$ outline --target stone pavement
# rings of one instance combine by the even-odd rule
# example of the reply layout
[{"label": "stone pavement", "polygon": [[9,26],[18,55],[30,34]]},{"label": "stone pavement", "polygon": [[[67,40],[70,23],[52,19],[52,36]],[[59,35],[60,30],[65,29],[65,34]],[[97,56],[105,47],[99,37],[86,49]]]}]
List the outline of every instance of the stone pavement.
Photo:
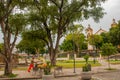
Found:
[{"label": "stone pavement", "polygon": [[[93,74],[93,77],[100,78],[100,80],[120,80],[120,75],[119,77],[120,71],[119,69],[118,71],[106,72],[108,71],[104,72],[106,71],[102,68],[94,67],[93,71],[94,70],[93,72],[96,74]],[[63,71],[64,74],[62,74],[67,76],[65,77],[60,77],[56,78],[52,77],[52,78],[48,80],[80,80],[81,68],[77,68],[76,71],[76,73],[73,73],[73,69],[63,69],[64,73]],[[30,73],[29,73],[26,71],[14,71],[15,74],[20,74],[16,77],[22,78],[26,78],[37,77],[39,76],[34,76]],[[41,79],[30,79],[33,80],[43,80]],[[0,71],[0,75],[1,74],[4,72]],[[70,75],[76,75],[74,76],[68,76]],[[0,80],[2,80],[1,78]]]}]

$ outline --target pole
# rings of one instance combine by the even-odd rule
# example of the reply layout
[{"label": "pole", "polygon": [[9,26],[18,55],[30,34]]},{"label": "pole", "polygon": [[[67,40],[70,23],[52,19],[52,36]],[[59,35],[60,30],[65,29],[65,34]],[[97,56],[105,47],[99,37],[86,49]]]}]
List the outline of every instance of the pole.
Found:
[{"label": "pole", "polygon": [[[74,36],[74,32],[73,30],[73,32],[72,35],[73,45],[72,43],[73,47],[73,56],[74,54],[73,58],[74,56],[73,61],[73,70],[74,68],[73,73],[76,73],[75,68],[75,47],[74,38],[73,34]],[[73,26],[73,28],[74,31],[74,24]]]},{"label": "pole", "polygon": [[73,61],[73,66],[74,68],[73,73],[76,73],[75,66],[75,45],[73,40],[73,52],[74,56]]},{"label": "pole", "polygon": [[72,73],[76,73],[75,66],[75,53],[74,55],[74,72]]}]

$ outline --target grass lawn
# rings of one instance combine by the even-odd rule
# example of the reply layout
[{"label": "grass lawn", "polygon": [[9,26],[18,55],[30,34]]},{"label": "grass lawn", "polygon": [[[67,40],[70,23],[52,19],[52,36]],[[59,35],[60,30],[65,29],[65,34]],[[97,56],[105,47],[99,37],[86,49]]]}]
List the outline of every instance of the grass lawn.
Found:
[{"label": "grass lawn", "polygon": [[120,64],[120,60],[110,60],[110,63],[113,64]]},{"label": "grass lawn", "polygon": [[[12,69],[15,70],[26,70],[27,72],[28,66],[24,67],[19,67],[19,66],[15,68]],[[4,70],[4,66],[3,68],[0,68],[0,71],[3,71]]]},{"label": "grass lawn", "polygon": [[[73,67],[74,63],[73,60],[64,60],[62,61],[57,61],[57,64],[55,65],[62,66],[64,68],[73,68],[74,66]],[[77,60],[75,63],[75,67],[78,68],[82,68],[85,64],[86,62],[82,60]],[[98,61],[96,61],[95,65],[93,61],[89,61],[87,62],[93,66],[91,67],[100,66],[101,66],[100,62],[99,64]],[[12,69],[15,70],[26,70],[27,72],[28,66],[23,67],[19,67],[19,66],[15,68]],[[3,69],[5,68],[0,68],[1,71],[5,70]]]},{"label": "grass lawn", "polygon": [[[73,67],[74,63],[72,60],[67,60],[69,61],[58,61],[57,64],[58,66],[62,66],[64,68],[73,68],[74,66]],[[75,67],[78,68],[80,68],[84,66],[85,65],[85,61],[76,61],[75,63]],[[93,61],[91,61],[87,62],[93,66],[91,67],[100,66],[102,65],[96,61],[95,65]]]}]

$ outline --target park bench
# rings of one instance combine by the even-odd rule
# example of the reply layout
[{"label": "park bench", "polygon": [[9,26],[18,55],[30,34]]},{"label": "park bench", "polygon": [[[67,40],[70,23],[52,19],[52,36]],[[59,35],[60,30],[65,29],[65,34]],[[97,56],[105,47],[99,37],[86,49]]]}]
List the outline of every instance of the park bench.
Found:
[{"label": "park bench", "polygon": [[56,66],[54,69],[54,77],[56,77],[56,75],[63,74],[63,67],[61,66]]}]

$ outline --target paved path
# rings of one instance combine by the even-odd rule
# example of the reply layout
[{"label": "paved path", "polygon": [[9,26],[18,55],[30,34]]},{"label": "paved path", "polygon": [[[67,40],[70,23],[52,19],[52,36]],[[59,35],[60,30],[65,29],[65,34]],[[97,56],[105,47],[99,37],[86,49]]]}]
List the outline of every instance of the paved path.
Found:
[{"label": "paved path", "polygon": [[[109,67],[106,65],[108,65],[107,61],[106,63],[105,60],[101,60],[100,62],[102,65],[103,66],[93,67],[92,68],[92,72],[94,73],[93,77],[100,78],[100,80],[120,80],[120,75],[119,77],[120,73],[120,65],[111,65],[112,68],[116,68],[118,70],[114,71],[109,71],[109,72],[106,70],[104,69]],[[80,75],[82,71],[82,69],[80,68],[76,68],[76,73],[73,73],[74,70],[72,69],[63,69],[63,74],[61,75],[74,75],[75,74]],[[26,78],[31,77],[36,77],[39,75],[34,76],[30,73],[26,71],[15,71],[12,73],[19,74],[17,77],[24,78],[28,77]],[[80,80],[80,76],[73,76],[69,77],[63,77],[48,79],[51,80]],[[3,71],[0,71],[0,74],[3,74]],[[37,80],[43,80],[41,79],[34,79]]]},{"label": "paved path", "polygon": [[[102,70],[102,67],[100,71],[100,68],[97,68],[97,67],[93,69],[99,69],[99,72],[98,72],[93,75],[93,77],[100,78],[100,80],[120,80],[120,76],[119,75],[120,74],[120,70],[119,71],[112,71],[112,72],[108,72],[106,71],[106,72]],[[19,74],[19,76],[16,77],[21,77],[21,78],[36,77],[26,71],[14,71],[15,74]],[[58,78],[53,78],[48,80],[80,80],[80,76],[72,76],[72,77],[58,77]],[[65,75],[69,75],[69,74],[78,74],[79,75],[81,73],[81,68],[78,68],[76,69],[76,73],[73,73],[73,70],[72,69],[64,69],[64,73]],[[42,80],[42,79],[35,79],[35,80]],[[0,73],[4,73],[1,70]],[[102,70],[102,71],[101,70]],[[0,79],[1,80],[1,79]],[[32,79],[33,80],[33,79]]]}]

